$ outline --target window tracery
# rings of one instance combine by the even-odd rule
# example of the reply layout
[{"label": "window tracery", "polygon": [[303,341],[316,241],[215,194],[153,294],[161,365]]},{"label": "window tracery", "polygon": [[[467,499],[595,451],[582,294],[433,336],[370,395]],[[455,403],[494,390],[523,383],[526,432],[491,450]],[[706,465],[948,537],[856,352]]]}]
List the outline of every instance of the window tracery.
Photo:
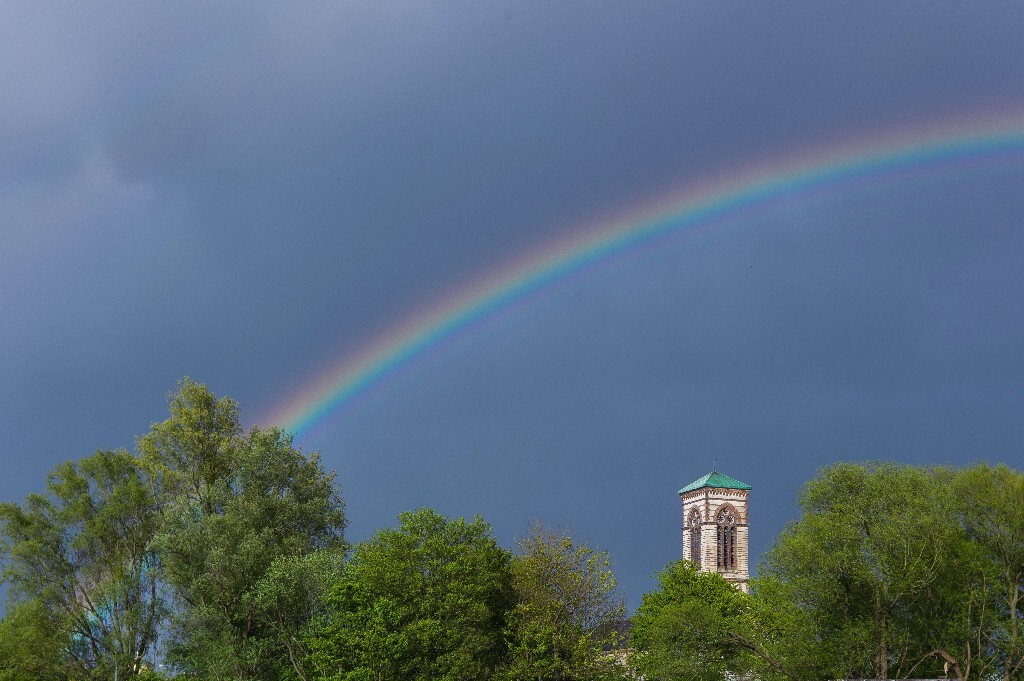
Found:
[{"label": "window tracery", "polygon": [[701,523],[699,511],[695,509],[691,512],[689,520],[690,540],[690,560],[699,566],[701,563]]},{"label": "window tracery", "polygon": [[730,505],[725,505],[716,513],[717,537],[717,561],[719,571],[732,571],[736,569],[737,562],[736,555],[737,519],[735,510]]}]

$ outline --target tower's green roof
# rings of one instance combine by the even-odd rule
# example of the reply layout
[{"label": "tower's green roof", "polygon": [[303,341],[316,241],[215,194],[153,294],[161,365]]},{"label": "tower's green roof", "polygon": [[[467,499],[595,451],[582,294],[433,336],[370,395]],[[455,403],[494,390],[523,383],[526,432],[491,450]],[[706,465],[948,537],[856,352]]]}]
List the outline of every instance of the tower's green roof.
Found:
[{"label": "tower's green roof", "polygon": [[720,473],[716,471],[713,471],[708,474],[690,483],[677,492],[681,494],[704,487],[751,490],[750,486],[729,476]]}]

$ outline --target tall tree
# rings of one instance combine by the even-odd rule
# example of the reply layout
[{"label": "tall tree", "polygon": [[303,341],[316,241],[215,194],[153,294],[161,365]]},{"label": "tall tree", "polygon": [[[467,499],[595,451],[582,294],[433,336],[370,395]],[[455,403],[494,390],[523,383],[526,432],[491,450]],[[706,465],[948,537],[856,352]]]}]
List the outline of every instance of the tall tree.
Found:
[{"label": "tall tree", "polygon": [[140,439],[139,447],[163,489],[162,528],[154,543],[161,556],[164,575],[175,596],[168,657],[180,670],[206,678],[272,678],[284,668],[301,677],[306,673],[294,646],[309,608],[300,608],[297,601],[316,599],[315,587],[300,569],[305,559],[320,551],[333,555],[344,548],[344,506],[332,478],[321,466],[317,455],[307,456],[292,446],[291,438],[278,428],[254,428],[243,435],[235,403],[225,398],[219,399],[204,386],[185,379],[170,400],[171,416]]},{"label": "tall tree", "polygon": [[659,588],[643,595],[641,604],[633,618],[631,640],[637,651],[633,661],[644,678],[660,681],[718,681],[729,674],[742,676],[752,670],[752,660],[739,635],[747,628],[745,620],[749,603],[748,597],[736,589],[718,574],[701,572],[692,562],[684,560],[670,564],[658,574]]},{"label": "tall tree", "polygon": [[0,681],[64,681],[88,678],[88,672],[80,668],[69,659],[68,652],[72,647],[70,631],[59,618],[55,617],[39,599],[17,601],[10,604],[0,625]]},{"label": "tall tree", "polygon": [[[964,605],[964,611],[974,616],[968,623],[963,649],[974,653],[973,658],[983,658],[987,652],[992,652],[992,666],[1006,680],[1024,677],[1024,474],[1004,465],[994,466],[979,464],[957,472],[952,481],[956,503],[951,506],[958,512],[960,523],[973,547],[974,555],[968,554],[973,570],[959,570],[960,575],[970,574],[973,598]],[[985,677],[989,669],[987,664],[982,671]]]},{"label": "tall tree", "polygon": [[281,679],[299,678],[303,681],[319,677],[311,663],[310,651],[304,639],[313,623],[324,613],[324,593],[338,580],[343,558],[342,551],[320,550],[303,555],[277,558],[253,588],[251,594],[254,610],[259,613],[261,623],[266,633],[264,638],[273,642],[281,654],[276,655]]},{"label": "tall tree", "polygon": [[327,678],[352,680],[361,679],[408,681],[448,681],[491,678],[505,653],[501,635],[514,599],[509,554],[495,543],[490,526],[479,517],[470,522],[449,519],[428,508],[401,514],[399,528],[379,531],[374,538],[356,546],[339,579],[326,595],[326,615],[307,639],[318,673]]},{"label": "tall tree", "polygon": [[845,677],[899,678],[912,669],[926,673],[941,674],[941,662],[928,660],[931,650],[915,633],[915,608],[939,577],[939,566],[953,544],[953,528],[945,519],[946,498],[930,470],[884,463],[866,464],[843,463],[827,467],[805,487],[801,500],[804,515],[784,531],[774,548],[766,555],[760,572],[792,585],[790,591],[803,607],[816,613],[824,648],[841,655]]},{"label": "tall tree", "polygon": [[124,451],[111,451],[58,465],[47,477],[47,495],[30,494],[24,504],[0,503],[0,545],[6,564],[4,574],[15,609],[12,614],[41,636],[45,635],[61,647],[61,658],[67,662],[66,674],[100,678],[130,678],[139,674],[157,639],[164,603],[159,581],[158,560],[151,543],[159,521],[150,483],[134,456]]},{"label": "tall tree", "polygon": [[838,663],[835,674],[894,678],[947,675],[959,679],[1017,678],[1024,670],[1021,601],[1024,572],[1024,476],[1004,466],[975,465],[961,470],[896,465],[846,463],[827,467],[805,489],[801,500],[805,514],[786,529],[774,548],[765,556],[761,571],[782,585],[794,604],[814,618],[820,649]]},{"label": "tall tree", "polygon": [[170,417],[162,422],[152,424],[148,433],[139,439],[137,445],[140,455],[150,468],[160,492],[156,501],[163,503],[172,501],[179,506],[185,503],[198,505],[204,513],[215,513],[213,493],[217,485],[230,476],[239,438],[242,434],[238,404],[227,397],[218,397],[205,386],[186,377],[180,381],[175,392],[168,395]]},{"label": "tall tree", "polygon": [[769,577],[751,580],[751,594],[744,594],[718,574],[699,571],[695,564],[685,560],[669,564],[659,575],[659,589],[644,595],[642,604],[633,619],[632,643],[636,649],[636,665],[646,678],[666,681],[698,679],[720,679],[726,676],[752,677],[766,681],[814,681],[825,678],[842,678],[839,667],[819,637],[813,614],[802,608],[789,590],[789,585]]},{"label": "tall tree", "polygon": [[625,614],[624,601],[616,594],[616,581],[611,569],[609,554],[576,541],[570,536],[534,523],[517,542],[518,552],[512,565],[517,602],[511,614],[508,635],[511,654],[503,672],[506,678],[542,681],[566,681],[607,678],[620,675],[622,670],[618,662],[610,653],[626,643],[620,639]]}]

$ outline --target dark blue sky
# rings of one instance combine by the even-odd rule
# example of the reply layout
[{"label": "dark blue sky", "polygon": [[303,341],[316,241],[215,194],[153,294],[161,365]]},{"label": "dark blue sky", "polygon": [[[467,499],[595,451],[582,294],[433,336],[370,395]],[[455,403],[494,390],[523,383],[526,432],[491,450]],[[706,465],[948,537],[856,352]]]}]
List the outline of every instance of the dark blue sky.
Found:
[{"label": "dark blue sky", "polygon": [[[164,395],[186,374],[239,401],[247,419],[258,419],[338,359],[441,296],[583,222],[705,178],[854,137],[997,112],[1024,118],[1024,4],[1013,2],[707,2],[325,3],[5,3],[0,9],[0,452],[0,500],[20,500],[58,461],[124,445],[166,414]],[[484,514],[506,545],[536,516],[609,549],[632,607],[656,570],[681,554],[677,488],[707,472],[716,456],[721,470],[752,485],[752,549],[757,556],[795,513],[798,487],[821,466],[843,458],[962,464],[981,459],[1024,466],[1024,161],[1019,154],[994,163],[942,168],[875,187],[785,203],[725,225],[701,239],[679,239],[593,271],[554,294],[495,317],[298,445],[320,451],[348,498],[352,539],[363,539],[403,510],[426,504],[449,514]]]}]

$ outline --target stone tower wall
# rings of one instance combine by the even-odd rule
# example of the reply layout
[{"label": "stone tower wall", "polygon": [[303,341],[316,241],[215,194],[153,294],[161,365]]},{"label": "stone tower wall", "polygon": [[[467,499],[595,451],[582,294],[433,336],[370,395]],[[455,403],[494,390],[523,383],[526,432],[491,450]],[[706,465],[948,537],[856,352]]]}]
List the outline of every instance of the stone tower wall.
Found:
[{"label": "stone tower wall", "polygon": [[[697,509],[701,518],[701,553],[699,569],[706,572],[720,572],[724,578],[745,592],[748,592],[749,569],[748,490],[702,487],[681,495],[683,528],[682,526],[684,558],[690,559],[690,542],[692,530],[689,525],[690,515],[693,509]],[[736,566],[734,570],[720,571],[717,562],[718,542],[716,516],[721,507],[727,504],[735,509],[737,518],[736,529]]]}]

